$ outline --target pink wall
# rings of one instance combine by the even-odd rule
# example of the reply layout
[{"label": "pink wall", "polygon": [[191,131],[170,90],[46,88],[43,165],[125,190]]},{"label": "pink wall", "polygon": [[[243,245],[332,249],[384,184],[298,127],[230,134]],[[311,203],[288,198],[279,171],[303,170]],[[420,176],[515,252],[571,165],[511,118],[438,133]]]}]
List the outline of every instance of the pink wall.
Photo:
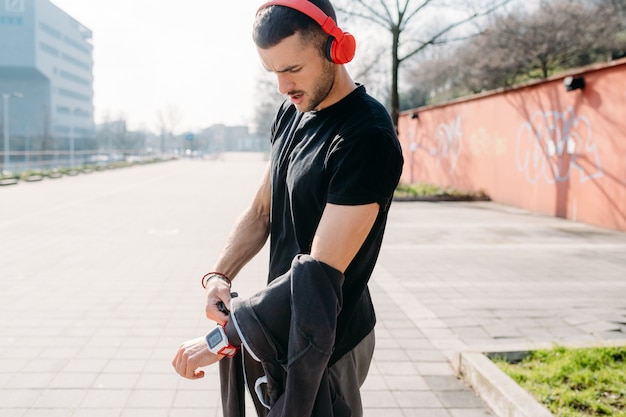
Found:
[{"label": "pink wall", "polygon": [[[480,95],[439,106],[424,107],[402,113],[398,126],[405,159],[402,182],[424,182],[470,191],[484,190],[494,201],[543,213],[614,229],[626,231],[626,59],[606,65],[588,68],[515,89]],[[587,85],[584,89],[567,92],[562,82],[566,75],[583,76]]]}]

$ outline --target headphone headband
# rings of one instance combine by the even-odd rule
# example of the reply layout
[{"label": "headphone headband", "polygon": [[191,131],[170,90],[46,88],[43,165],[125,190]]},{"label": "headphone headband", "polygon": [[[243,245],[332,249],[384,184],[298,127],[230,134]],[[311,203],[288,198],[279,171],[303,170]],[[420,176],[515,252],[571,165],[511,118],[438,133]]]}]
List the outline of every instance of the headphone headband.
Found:
[{"label": "headphone headband", "polygon": [[318,7],[314,4],[307,0],[272,0],[262,5],[257,11],[257,15],[262,10],[271,6],[284,6],[299,11],[314,20],[322,29],[326,33],[331,37],[327,46],[327,55],[328,59],[337,64],[344,64],[349,62],[353,59],[356,48],[356,42],[354,38],[350,33],[344,32],[337,26],[335,21]]},{"label": "headphone headband", "polygon": [[264,9],[274,5],[287,7],[299,11],[314,20],[327,34],[332,35],[331,31],[335,28],[337,28],[336,23],[333,19],[324,13],[319,7],[307,0],[273,0],[265,3],[257,9],[257,14]]}]

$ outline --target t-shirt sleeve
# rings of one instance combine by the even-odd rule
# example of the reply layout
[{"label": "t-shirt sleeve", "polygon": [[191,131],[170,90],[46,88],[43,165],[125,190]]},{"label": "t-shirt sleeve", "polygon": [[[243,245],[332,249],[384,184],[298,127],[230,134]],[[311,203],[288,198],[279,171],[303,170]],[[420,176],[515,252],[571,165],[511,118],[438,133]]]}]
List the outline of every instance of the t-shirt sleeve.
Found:
[{"label": "t-shirt sleeve", "polygon": [[398,141],[395,135],[385,129],[372,129],[365,132],[351,134],[349,138],[339,136],[335,138],[327,159],[327,168],[329,175],[328,203],[340,205],[355,205],[370,204],[376,202],[380,205],[380,209],[384,211],[388,208],[401,175],[403,162],[402,155]]}]

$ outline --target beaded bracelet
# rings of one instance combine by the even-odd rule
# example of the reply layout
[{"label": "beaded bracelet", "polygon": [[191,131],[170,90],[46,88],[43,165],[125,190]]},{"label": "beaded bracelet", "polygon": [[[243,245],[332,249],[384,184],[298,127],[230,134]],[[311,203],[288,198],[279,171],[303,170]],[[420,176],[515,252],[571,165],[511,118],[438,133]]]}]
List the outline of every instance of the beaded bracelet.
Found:
[{"label": "beaded bracelet", "polygon": [[231,287],[232,289],[232,283],[230,279],[225,275],[221,273],[217,272],[209,272],[203,276],[201,280],[203,288],[207,289],[206,288],[208,282],[212,277],[216,277],[222,280],[228,284],[230,289]]}]

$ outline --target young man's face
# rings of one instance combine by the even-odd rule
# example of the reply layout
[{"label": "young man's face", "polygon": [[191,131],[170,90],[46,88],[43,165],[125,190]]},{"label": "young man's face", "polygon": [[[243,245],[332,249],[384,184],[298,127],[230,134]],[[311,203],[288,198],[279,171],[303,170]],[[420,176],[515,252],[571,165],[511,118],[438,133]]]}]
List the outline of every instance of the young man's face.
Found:
[{"label": "young man's face", "polygon": [[317,47],[303,42],[301,34],[297,33],[285,39],[275,46],[265,49],[257,48],[259,55],[264,66],[267,70],[276,74],[278,81],[278,89],[280,93],[290,96],[292,102],[300,112],[315,110],[320,110],[330,104],[331,96],[335,80],[335,65],[323,57]]}]

